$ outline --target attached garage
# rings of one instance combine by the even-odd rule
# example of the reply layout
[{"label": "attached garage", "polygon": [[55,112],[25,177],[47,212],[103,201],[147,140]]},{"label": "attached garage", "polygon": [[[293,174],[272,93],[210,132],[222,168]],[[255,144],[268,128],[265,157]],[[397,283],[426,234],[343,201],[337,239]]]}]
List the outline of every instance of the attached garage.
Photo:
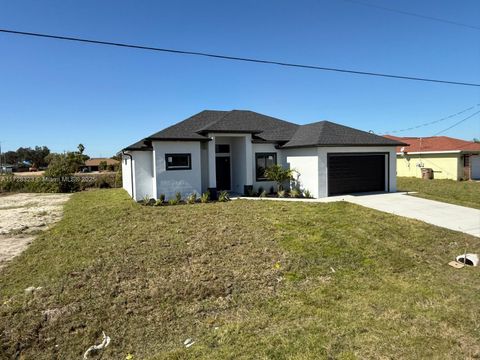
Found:
[{"label": "attached garage", "polygon": [[389,158],[388,153],[336,153],[327,155],[328,196],[340,195],[344,194],[353,193],[384,191],[389,191],[388,186],[389,183],[388,178]]}]

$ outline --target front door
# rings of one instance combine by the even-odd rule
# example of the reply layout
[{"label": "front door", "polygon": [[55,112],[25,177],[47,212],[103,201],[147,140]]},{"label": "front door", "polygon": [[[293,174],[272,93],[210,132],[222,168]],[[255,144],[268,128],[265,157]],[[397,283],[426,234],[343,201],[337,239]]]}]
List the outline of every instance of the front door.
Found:
[{"label": "front door", "polygon": [[216,157],[216,178],[217,190],[231,190],[231,181],[230,162],[230,158],[231,157],[227,156]]}]

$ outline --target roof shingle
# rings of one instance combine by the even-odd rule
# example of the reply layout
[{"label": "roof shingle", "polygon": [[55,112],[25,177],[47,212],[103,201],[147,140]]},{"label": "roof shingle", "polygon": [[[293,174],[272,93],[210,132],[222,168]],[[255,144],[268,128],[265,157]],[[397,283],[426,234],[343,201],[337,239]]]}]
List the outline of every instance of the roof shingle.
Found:
[{"label": "roof shingle", "polygon": [[207,133],[225,133],[229,132],[236,133],[250,133],[261,141],[274,142],[286,148],[313,146],[331,146],[335,145],[344,146],[371,146],[375,145],[388,146],[405,145],[404,143],[327,121],[323,121],[305,125],[300,125],[251,111],[243,110],[221,111],[205,110],[192,116],[187,119],[151,135],[144,139],[124,149],[125,150],[148,150],[151,146],[150,141],[158,140],[208,141]]}]

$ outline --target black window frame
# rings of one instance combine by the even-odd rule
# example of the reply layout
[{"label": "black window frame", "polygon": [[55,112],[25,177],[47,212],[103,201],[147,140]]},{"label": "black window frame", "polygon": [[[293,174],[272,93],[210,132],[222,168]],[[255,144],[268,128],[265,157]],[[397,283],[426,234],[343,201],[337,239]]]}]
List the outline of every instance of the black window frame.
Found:
[{"label": "black window frame", "polygon": [[[274,165],[277,165],[277,153],[275,152],[261,152],[259,153],[255,153],[255,177],[257,182],[270,181],[263,175],[259,176],[257,164],[259,158],[265,158],[269,156],[273,156],[274,160]],[[266,166],[265,167],[264,169],[266,169]],[[266,165],[266,161],[265,164]]]},{"label": "black window frame", "polygon": [[[165,156],[165,163],[166,171],[186,170],[191,170],[192,168],[191,153],[166,153]],[[187,156],[188,161],[188,165],[184,166],[169,166],[168,157],[174,157],[176,156]]]},{"label": "black window frame", "polygon": [[[230,154],[230,144],[216,144],[215,147],[215,153],[218,154]],[[220,152],[221,147],[226,147],[224,146],[228,147],[228,151],[227,152],[221,151]]]}]

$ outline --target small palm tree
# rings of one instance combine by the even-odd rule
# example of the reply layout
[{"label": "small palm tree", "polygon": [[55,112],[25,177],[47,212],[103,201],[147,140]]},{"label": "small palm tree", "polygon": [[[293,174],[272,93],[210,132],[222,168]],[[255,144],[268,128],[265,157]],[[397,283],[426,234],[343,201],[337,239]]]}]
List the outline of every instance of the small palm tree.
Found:
[{"label": "small palm tree", "polygon": [[277,185],[277,192],[283,190],[283,185],[285,182],[293,180],[294,177],[293,174],[296,170],[283,168],[281,165],[276,164],[269,167],[265,170],[265,176],[268,180],[275,181]]}]

